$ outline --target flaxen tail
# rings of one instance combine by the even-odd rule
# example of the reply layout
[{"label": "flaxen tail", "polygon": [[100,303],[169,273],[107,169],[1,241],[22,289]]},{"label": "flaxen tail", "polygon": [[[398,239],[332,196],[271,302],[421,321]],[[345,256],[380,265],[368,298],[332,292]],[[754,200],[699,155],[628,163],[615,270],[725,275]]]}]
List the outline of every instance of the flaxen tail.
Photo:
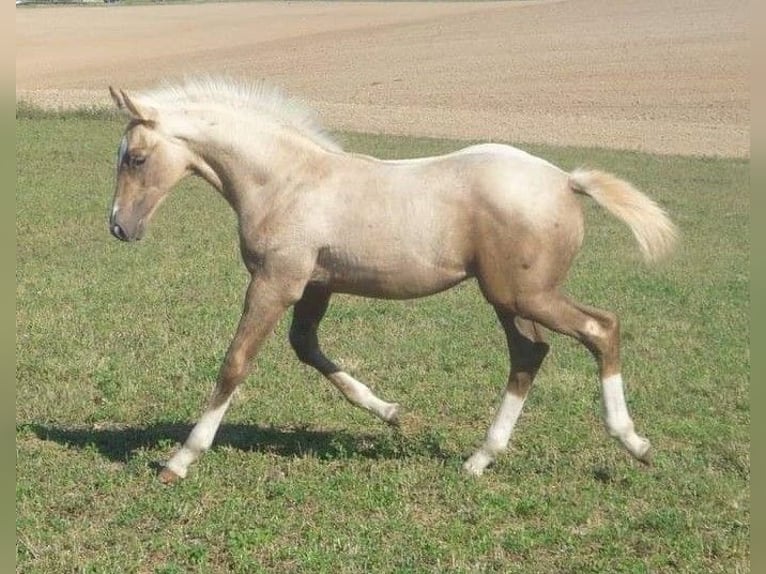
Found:
[{"label": "flaxen tail", "polygon": [[664,210],[656,203],[629,183],[610,174],[595,170],[576,169],[569,175],[569,186],[575,192],[589,196],[615,216],[627,224],[633,233],[646,260],[651,262],[660,260],[671,252],[677,240],[677,229]]}]

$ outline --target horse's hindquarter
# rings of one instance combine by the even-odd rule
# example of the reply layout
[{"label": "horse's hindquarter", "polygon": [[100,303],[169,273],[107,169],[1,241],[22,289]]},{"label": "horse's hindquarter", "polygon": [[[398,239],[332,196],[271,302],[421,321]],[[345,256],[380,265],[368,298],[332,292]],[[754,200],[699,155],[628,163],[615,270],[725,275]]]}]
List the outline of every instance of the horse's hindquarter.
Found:
[{"label": "horse's hindquarter", "polygon": [[487,296],[493,298],[493,291],[500,288],[499,298],[509,301],[526,292],[539,292],[554,288],[562,282],[583,240],[583,219],[580,205],[569,187],[567,173],[546,161],[511,147],[490,144],[468,149],[492,156],[478,175],[479,182],[475,199],[476,255],[476,273]]}]

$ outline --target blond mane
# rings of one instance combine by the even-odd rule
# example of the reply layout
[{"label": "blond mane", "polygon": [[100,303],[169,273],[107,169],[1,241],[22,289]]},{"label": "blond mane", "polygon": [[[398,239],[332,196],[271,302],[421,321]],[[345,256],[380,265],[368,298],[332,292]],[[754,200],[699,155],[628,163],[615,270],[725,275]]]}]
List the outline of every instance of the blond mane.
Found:
[{"label": "blond mane", "polygon": [[266,115],[280,124],[288,126],[298,131],[325,149],[339,151],[341,147],[317,120],[315,111],[300,100],[287,94],[280,88],[263,80],[254,82],[217,77],[197,77],[186,79],[179,83],[167,83],[155,89],[137,94],[139,101],[158,109],[174,109],[188,105],[196,107],[212,106],[229,108],[245,114],[260,116]]}]

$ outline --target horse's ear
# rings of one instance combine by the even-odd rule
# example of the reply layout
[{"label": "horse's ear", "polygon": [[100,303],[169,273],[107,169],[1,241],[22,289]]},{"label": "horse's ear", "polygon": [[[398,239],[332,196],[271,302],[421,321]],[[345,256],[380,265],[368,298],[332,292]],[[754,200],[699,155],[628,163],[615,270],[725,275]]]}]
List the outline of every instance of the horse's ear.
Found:
[{"label": "horse's ear", "polygon": [[120,93],[115,90],[112,86],[109,86],[109,91],[112,99],[118,109],[122,110],[125,108],[125,104]]},{"label": "horse's ear", "polygon": [[125,91],[120,90],[119,95],[120,96],[119,100],[129,112],[133,118],[142,122],[155,122],[157,118],[157,114],[156,110],[150,107],[142,105],[129,97]]}]

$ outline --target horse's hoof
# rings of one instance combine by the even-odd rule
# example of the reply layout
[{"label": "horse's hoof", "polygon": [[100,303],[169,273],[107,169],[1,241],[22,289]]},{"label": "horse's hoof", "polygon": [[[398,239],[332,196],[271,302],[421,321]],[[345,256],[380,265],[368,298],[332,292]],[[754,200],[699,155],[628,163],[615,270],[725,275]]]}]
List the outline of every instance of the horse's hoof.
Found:
[{"label": "horse's hoof", "polygon": [[463,464],[463,471],[468,475],[474,477],[480,477],[483,475],[484,469],[480,467],[474,465],[467,461],[467,462]]},{"label": "horse's hoof", "polygon": [[637,460],[648,467],[654,466],[653,465],[653,460],[651,452],[648,452],[647,454]]},{"label": "horse's hoof", "polygon": [[647,466],[652,466],[653,462],[653,452],[650,446],[640,455],[636,457],[640,462]]},{"label": "horse's hoof", "polygon": [[477,477],[482,476],[486,468],[493,462],[493,458],[489,456],[483,451],[479,450],[465,461],[462,467],[464,472],[472,476]]},{"label": "horse's hoof", "polygon": [[389,425],[396,428],[399,428],[401,424],[400,415],[400,405],[396,403],[392,403],[388,408],[384,421]]},{"label": "horse's hoof", "polygon": [[632,453],[635,458],[642,463],[648,466],[652,466],[652,454],[651,443],[646,438],[641,438],[639,447]]},{"label": "horse's hoof", "polygon": [[168,485],[172,484],[180,480],[182,478],[173,471],[167,467],[163,467],[158,476],[159,481],[163,484]]}]

